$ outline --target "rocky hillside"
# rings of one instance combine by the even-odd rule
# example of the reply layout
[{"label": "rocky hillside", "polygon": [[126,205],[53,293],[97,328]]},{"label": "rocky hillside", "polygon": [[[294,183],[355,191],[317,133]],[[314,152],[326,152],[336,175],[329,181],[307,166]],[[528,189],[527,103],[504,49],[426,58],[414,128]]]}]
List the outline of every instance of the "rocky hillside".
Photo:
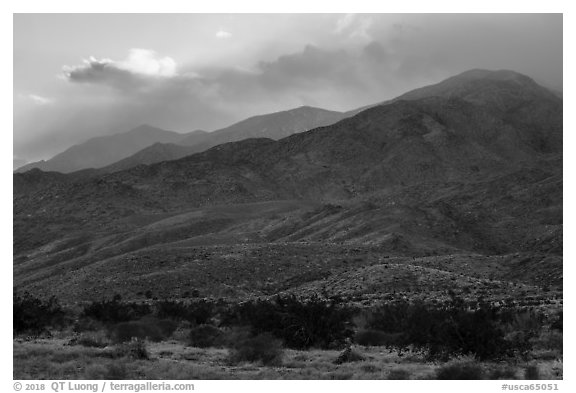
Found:
[{"label": "rocky hillside", "polygon": [[171,255],[173,249],[185,254],[198,246],[241,244],[294,244],[300,242],[317,244],[378,247],[379,252],[402,256],[449,255],[453,254],[510,255],[516,253],[556,257],[547,260],[548,282],[561,283],[562,227],[562,101],[522,75],[472,71],[368,110],[328,126],[292,135],[279,140],[259,138],[223,144],[178,160],[143,165],[114,173],[80,177],[35,173],[37,187],[30,187],[23,174],[15,174],[14,217],[15,280],[23,285],[39,285],[45,288],[63,272],[88,271],[100,264],[114,263],[136,255]]}]

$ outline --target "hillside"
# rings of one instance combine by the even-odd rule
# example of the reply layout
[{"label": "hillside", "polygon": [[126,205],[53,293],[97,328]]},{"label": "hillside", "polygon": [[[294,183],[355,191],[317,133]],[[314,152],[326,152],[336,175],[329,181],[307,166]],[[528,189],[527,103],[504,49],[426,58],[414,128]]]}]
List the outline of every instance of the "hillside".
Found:
[{"label": "hillside", "polygon": [[[19,190],[14,196],[14,285],[48,294],[55,293],[91,298],[114,288],[129,297],[136,295],[138,284],[175,296],[186,288],[201,286],[207,295],[242,296],[297,289],[305,284],[297,274],[309,274],[317,290],[328,276],[341,272],[343,277],[366,277],[359,269],[386,263],[385,258],[414,258],[407,270],[436,268],[439,289],[452,280],[453,271],[471,278],[511,280],[533,286],[562,286],[562,101],[523,77],[502,78],[498,72],[454,77],[429,89],[409,93],[413,99],[401,98],[366,110],[334,124],[275,140],[258,138],[223,144],[182,159],[141,166],[108,174],[54,180],[39,172],[43,187],[26,188],[22,173],[13,175]],[[253,265],[233,262],[247,250],[259,261]],[[441,261],[454,261],[449,265],[429,265],[429,256],[444,256]],[[456,267],[462,258],[451,255],[472,255],[475,262]],[[356,248],[360,259],[348,256],[336,263],[330,255],[354,255]],[[489,92],[477,89],[480,79],[490,86]],[[519,115],[531,111],[529,122]],[[246,280],[239,288],[240,276]],[[529,267],[541,266],[541,272]]]}]

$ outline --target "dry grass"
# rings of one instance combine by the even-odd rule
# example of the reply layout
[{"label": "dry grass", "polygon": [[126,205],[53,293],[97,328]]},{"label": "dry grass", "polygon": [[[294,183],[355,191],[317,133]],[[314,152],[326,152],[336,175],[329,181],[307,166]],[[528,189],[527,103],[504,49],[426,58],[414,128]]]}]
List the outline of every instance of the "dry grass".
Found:
[{"label": "dry grass", "polygon": [[[227,360],[229,350],[212,348],[203,349],[190,347],[176,340],[146,344],[150,360],[134,360],[117,352],[115,345],[102,348],[69,345],[69,339],[49,339],[29,341],[14,340],[14,379],[211,379],[404,379],[434,379],[441,364],[426,362],[416,355],[399,356],[380,347],[356,347],[355,351],[363,355],[365,360],[337,365],[333,362],[341,352],[334,350],[322,350],[312,349],[307,351],[285,350],[282,367],[267,367],[260,364],[244,363],[231,366]],[[537,363],[539,379],[562,379],[563,361],[556,359],[538,359],[523,363],[519,362],[508,364],[488,362],[476,363],[485,370],[486,378],[525,378],[525,369]],[[457,359],[453,362],[474,362],[474,359]]]}]

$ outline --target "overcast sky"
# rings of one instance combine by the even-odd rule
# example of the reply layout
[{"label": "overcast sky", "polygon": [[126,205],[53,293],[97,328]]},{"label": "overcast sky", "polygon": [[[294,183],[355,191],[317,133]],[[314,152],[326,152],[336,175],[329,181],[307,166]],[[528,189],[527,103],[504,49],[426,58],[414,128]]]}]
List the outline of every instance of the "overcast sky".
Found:
[{"label": "overcast sky", "polygon": [[14,158],[30,161],[50,157],[72,145],[94,136],[123,132],[144,123],[175,131],[215,130],[250,116],[307,105],[336,110],[347,110],[392,98],[408,90],[438,81],[471,68],[510,69],[526,74],[541,84],[562,90],[562,16],[557,14],[366,14],[356,15],[334,14],[273,15],[227,14],[20,14],[14,17]]}]

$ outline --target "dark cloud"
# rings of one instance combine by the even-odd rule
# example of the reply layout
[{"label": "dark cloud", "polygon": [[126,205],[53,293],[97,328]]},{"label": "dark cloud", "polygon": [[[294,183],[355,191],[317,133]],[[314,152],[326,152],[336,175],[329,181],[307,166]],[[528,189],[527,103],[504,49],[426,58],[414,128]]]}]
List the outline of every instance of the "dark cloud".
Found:
[{"label": "dark cloud", "polygon": [[84,65],[69,67],[64,67],[63,74],[69,81],[77,83],[102,84],[115,88],[122,89],[136,89],[142,86],[146,82],[144,78],[137,74],[128,70],[122,69],[109,60],[100,60],[92,58],[86,61]]}]

